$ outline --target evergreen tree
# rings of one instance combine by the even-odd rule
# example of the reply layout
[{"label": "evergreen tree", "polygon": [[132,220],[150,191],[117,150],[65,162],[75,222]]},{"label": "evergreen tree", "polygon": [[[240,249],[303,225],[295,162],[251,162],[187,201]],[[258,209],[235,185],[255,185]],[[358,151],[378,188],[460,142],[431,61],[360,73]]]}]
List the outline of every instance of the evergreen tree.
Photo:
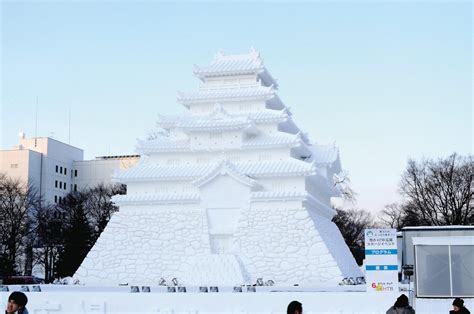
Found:
[{"label": "evergreen tree", "polygon": [[64,222],[63,247],[60,253],[58,261],[56,265],[56,274],[60,277],[72,276],[80,265],[92,246],[93,241],[92,236],[92,230],[87,218],[87,213],[85,208],[86,194],[82,193],[73,193],[68,195],[60,206],[63,207],[66,214],[66,218]]}]

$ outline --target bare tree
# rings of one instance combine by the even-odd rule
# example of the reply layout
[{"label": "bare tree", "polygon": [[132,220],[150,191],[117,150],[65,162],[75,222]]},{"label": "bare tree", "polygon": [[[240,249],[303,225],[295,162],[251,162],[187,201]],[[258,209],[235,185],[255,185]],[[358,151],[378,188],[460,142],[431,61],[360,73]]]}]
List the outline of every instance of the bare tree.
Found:
[{"label": "bare tree", "polygon": [[352,188],[351,186],[351,182],[347,171],[343,170],[338,174],[333,175],[334,186],[341,192],[342,198],[345,202],[347,202],[351,204],[354,204],[356,200],[357,194]]},{"label": "bare tree", "polygon": [[32,241],[27,237],[31,237],[33,232],[32,223],[32,213],[40,207],[40,200],[34,188],[26,186],[18,179],[14,179],[9,177],[0,173],[0,250],[1,259],[0,272],[5,275],[11,275],[17,273],[23,265],[19,265],[20,258],[24,257],[27,252],[26,247],[30,245]]},{"label": "bare tree", "polygon": [[423,160],[419,163],[413,160],[408,161],[407,169],[402,176],[400,184],[400,192],[404,198],[404,202],[401,206],[402,214],[402,224],[435,225],[470,225],[474,224],[474,208],[470,206],[470,202],[473,197],[473,190],[470,188],[474,178],[474,162],[472,156],[463,157],[456,154],[453,154],[445,159],[431,160],[432,159]]},{"label": "bare tree", "polygon": [[365,249],[364,234],[364,230],[368,228],[374,228],[375,226],[374,220],[372,216],[368,211],[361,209],[350,209],[348,210],[336,209],[337,214],[334,216],[333,221],[338,227],[345,241],[353,255],[359,265],[361,265],[365,256],[364,247]]},{"label": "bare tree", "polygon": [[108,185],[100,184],[92,188],[88,189],[83,192],[87,195],[86,200],[86,206],[88,219],[95,232],[95,238],[96,240],[106,226],[112,215],[112,214],[118,210],[117,206],[111,202],[111,198],[113,195],[126,193],[126,186],[122,184]]},{"label": "bare tree", "polygon": [[393,203],[385,206],[383,210],[381,212],[379,216],[379,219],[382,224],[383,225],[387,227],[392,228],[399,230],[400,230],[403,225],[404,220],[404,216],[399,204],[397,203]]},{"label": "bare tree", "polygon": [[55,277],[55,271],[56,263],[59,257],[59,253],[63,245],[63,223],[62,219],[65,217],[64,213],[58,207],[49,205],[43,207],[35,213],[36,229],[36,237],[34,255],[34,261],[36,265],[41,265],[44,270],[45,282],[49,283],[53,281]]}]

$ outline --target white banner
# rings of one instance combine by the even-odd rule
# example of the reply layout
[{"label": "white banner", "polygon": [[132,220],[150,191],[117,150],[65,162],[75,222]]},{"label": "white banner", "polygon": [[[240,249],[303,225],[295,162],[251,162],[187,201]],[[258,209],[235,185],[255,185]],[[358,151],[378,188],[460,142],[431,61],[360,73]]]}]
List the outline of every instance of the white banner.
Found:
[{"label": "white banner", "polygon": [[367,290],[369,292],[398,292],[398,271],[397,248],[397,238],[395,229],[365,229],[365,267]]}]

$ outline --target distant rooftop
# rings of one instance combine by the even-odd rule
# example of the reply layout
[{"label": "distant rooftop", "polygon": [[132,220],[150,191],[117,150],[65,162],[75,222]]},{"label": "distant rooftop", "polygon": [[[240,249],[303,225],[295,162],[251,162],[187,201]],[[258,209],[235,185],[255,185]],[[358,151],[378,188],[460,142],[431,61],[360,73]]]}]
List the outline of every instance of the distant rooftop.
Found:
[{"label": "distant rooftop", "polygon": [[137,154],[133,155],[122,155],[104,156],[98,156],[94,159],[99,160],[105,160],[116,159],[133,158],[140,158],[140,155],[136,155]]},{"label": "distant rooftop", "polygon": [[456,225],[449,225],[447,226],[414,226],[404,227],[403,226],[402,231],[409,231],[411,230],[416,231],[431,230],[435,231],[436,230],[446,230],[465,229],[469,230],[470,229],[474,230],[474,226]]}]

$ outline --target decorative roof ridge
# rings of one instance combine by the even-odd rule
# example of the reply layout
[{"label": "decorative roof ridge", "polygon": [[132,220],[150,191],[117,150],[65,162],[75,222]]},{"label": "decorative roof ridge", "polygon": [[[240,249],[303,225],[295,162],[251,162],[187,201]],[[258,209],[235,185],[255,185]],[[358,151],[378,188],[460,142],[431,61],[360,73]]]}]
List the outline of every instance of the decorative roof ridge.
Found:
[{"label": "decorative roof ridge", "polygon": [[[229,130],[242,130],[242,129],[246,132],[257,133],[257,129],[252,121],[246,118],[232,118],[234,119],[223,120],[225,119],[207,120],[196,120],[194,125],[177,124],[177,127],[184,132],[194,131],[201,132],[208,132],[206,131],[219,132]],[[212,123],[218,124],[220,125],[212,125]],[[198,122],[202,122],[201,126]]]},{"label": "decorative roof ridge", "polygon": [[[233,61],[250,60],[256,62],[258,65],[263,66],[263,60],[261,57],[260,52],[259,52],[254,48],[252,46],[249,53],[235,54],[226,55],[222,49],[219,49],[211,62],[211,65],[218,62],[223,61]],[[201,68],[197,65],[195,65],[196,67]],[[204,68],[207,66],[203,66],[205,67],[201,67]]]},{"label": "decorative roof ridge", "polygon": [[255,138],[250,139],[243,141],[242,146],[244,148],[268,147],[266,146],[274,147],[278,147],[282,146],[287,147],[296,147],[300,145],[301,141],[293,134],[286,133],[281,131],[281,134],[273,135],[263,134]]},{"label": "decorative roof ridge", "polygon": [[190,193],[143,193],[120,195],[114,195],[111,200],[115,203],[123,205],[129,203],[143,203],[147,204],[166,203],[194,203],[199,201],[200,197],[199,193],[192,192]]},{"label": "decorative roof ridge", "polygon": [[280,199],[289,200],[306,200],[308,193],[307,191],[257,191],[251,193],[251,198],[254,200],[266,201],[275,200],[282,200]]},{"label": "decorative roof ridge", "polygon": [[176,99],[178,102],[183,103],[195,102],[212,100],[225,99],[240,99],[260,97],[265,97],[266,99],[270,99],[276,96],[276,89],[273,84],[269,86],[252,86],[236,88],[201,89],[197,90],[198,91],[188,92],[178,91]]},{"label": "decorative roof ridge", "polygon": [[222,120],[226,119],[233,120],[247,120],[259,123],[278,122],[284,122],[288,117],[286,110],[278,110],[266,109],[262,111],[256,111],[244,113],[229,113],[220,103],[216,103],[215,108],[212,112],[205,115],[199,115],[186,113],[175,115],[167,115],[169,116],[161,115],[159,117],[158,124],[163,127],[170,128],[177,127],[181,123],[192,121],[203,121]]},{"label": "decorative roof ridge", "polygon": [[231,119],[235,117],[231,116],[220,103],[215,103],[214,108],[214,109],[212,112],[202,118],[204,118],[205,117],[212,120],[221,120],[225,118]]},{"label": "decorative roof ridge", "polygon": [[[150,163],[141,163],[140,165],[124,170],[117,171],[114,175],[113,181],[123,183],[135,181],[166,180],[181,180],[186,179],[195,180],[208,174],[213,175],[212,170],[217,171],[218,167],[215,163],[204,165],[161,165]],[[264,161],[242,162],[237,162],[231,165],[231,167],[249,179],[258,178],[302,175],[307,176],[312,176],[317,174],[317,169],[310,163],[292,158],[282,161]]]},{"label": "decorative roof ridge", "polygon": [[257,188],[261,186],[253,179],[242,173],[238,172],[230,161],[226,159],[222,159],[216,166],[216,167],[211,170],[191,183],[197,187],[200,187],[206,184],[212,180],[219,175],[227,174],[243,184],[248,186],[252,188]]},{"label": "decorative roof ridge", "polygon": [[260,55],[260,52],[258,51],[253,47],[251,47],[249,53],[240,54],[226,55],[224,53],[222,49],[218,50],[219,51],[215,54],[213,62],[214,61],[229,60],[235,60],[250,59],[258,61],[263,61],[263,60]]}]

